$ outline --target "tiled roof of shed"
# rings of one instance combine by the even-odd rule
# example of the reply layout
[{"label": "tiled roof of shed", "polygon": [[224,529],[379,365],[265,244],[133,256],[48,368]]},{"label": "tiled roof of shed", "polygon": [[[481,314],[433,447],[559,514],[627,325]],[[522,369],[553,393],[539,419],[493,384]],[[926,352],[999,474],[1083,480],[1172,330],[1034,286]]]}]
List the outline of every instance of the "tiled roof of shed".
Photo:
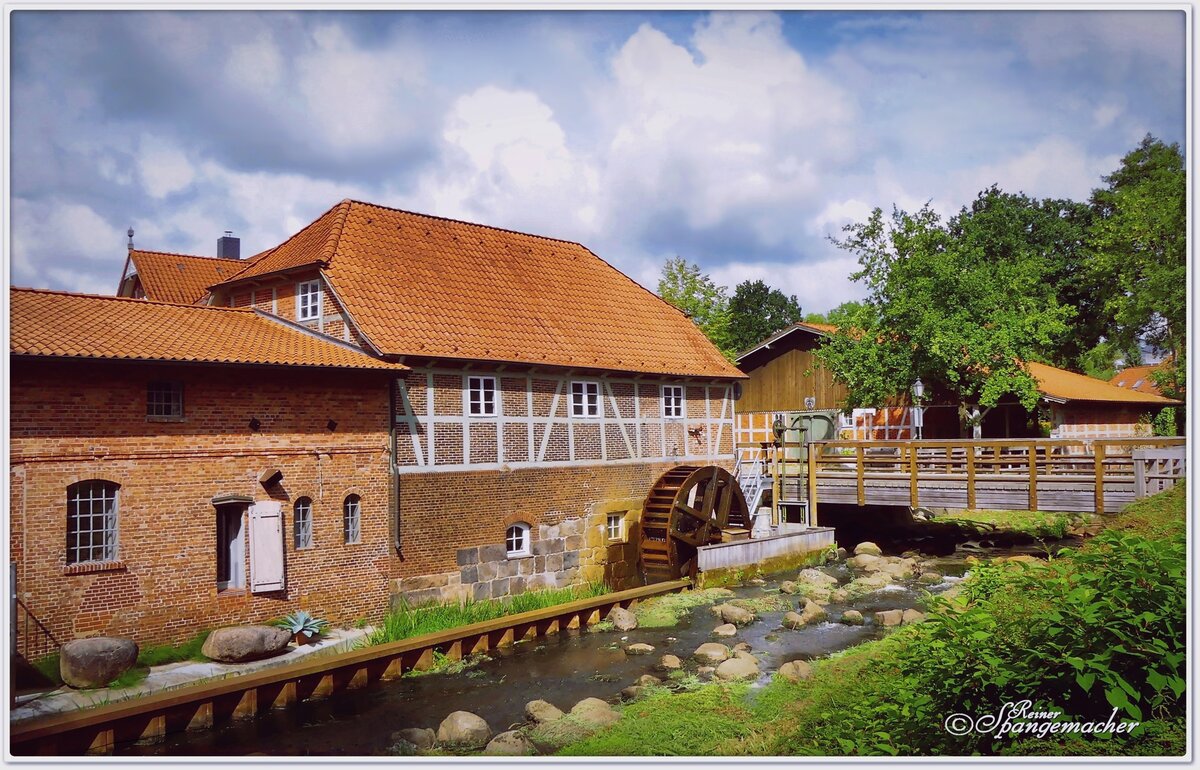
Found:
[{"label": "tiled roof of shed", "polygon": [[1040,392],[1047,397],[1067,401],[1093,401],[1100,402],[1156,404],[1165,406],[1181,403],[1161,396],[1118,387],[1101,380],[1036,362],[1027,362],[1027,366],[1030,372],[1038,382]]},{"label": "tiled roof of shed", "polygon": [[253,310],[172,304],[146,300],[14,288],[10,290],[10,353],[14,355],[70,358],[140,360],[399,370],[405,367],[376,359],[351,347],[297,328]]},{"label": "tiled roof of shed", "polygon": [[577,243],[346,200],[224,284],[316,263],[362,332],[385,354],[496,361],[700,377],[742,377],[686,316]]}]

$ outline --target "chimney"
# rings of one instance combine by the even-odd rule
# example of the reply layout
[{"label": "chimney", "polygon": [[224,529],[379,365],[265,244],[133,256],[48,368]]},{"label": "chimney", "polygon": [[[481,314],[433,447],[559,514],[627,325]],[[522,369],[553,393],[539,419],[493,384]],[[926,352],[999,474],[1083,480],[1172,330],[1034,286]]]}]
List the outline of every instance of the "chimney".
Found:
[{"label": "chimney", "polygon": [[240,259],[240,239],[232,236],[232,231],[225,230],[223,237],[219,238],[217,244],[217,256],[221,258],[226,258],[236,260]]}]

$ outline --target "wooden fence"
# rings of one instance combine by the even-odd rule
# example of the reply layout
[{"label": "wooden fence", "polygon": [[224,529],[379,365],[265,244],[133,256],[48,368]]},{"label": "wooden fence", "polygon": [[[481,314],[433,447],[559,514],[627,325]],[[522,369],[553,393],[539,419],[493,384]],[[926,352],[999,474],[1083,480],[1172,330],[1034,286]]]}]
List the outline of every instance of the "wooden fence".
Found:
[{"label": "wooden fence", "polygon": [[810,509],[815,512],[817,502],[865,505],[884,505],[1115,513],[1137,498],[1168,488],[1185,475],[1184,438],[1129,438],[1121,439],[1095,439],[872,441],[826,441],[809,444],[808,494]]}]

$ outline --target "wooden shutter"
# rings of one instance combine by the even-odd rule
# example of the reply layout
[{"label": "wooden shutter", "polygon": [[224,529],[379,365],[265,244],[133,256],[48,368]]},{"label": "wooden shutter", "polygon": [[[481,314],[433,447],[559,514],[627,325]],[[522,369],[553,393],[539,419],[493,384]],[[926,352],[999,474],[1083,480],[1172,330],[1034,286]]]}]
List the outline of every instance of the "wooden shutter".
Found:
[{"label": "wooden shutter", "polygon": [[250,530],[250,587],[252,593],[259,593],[283,590],[285,586],[284,549],[281,502],[275,501],[262,501],[252,505],[249,512]]}]

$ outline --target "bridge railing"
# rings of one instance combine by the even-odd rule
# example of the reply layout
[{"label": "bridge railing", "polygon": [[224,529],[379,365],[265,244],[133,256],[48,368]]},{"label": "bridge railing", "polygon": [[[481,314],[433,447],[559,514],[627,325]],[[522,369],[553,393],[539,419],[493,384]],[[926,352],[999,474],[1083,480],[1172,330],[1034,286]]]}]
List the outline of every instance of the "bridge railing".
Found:
[{"label": "bridge railing", "polygon": [[1179,461],[1163,466],[1160,450],[1184,447],[1185,438],[1134,437],[1109,439],[906,440],[888,441],[837,440],[814,442],[809,445],[809,503],[815,502],[820,482],[855,480],[858,505],[866,505],[870,486],[887,483],[894,487],[898,480],[908,480],[911,506],[920,506],[921,482],[964,485],[968,509],[976,507],[977,485],[1018,482],[1028,489],[1028,509],[1037,509],[1039,487],[1052,488],[1057,484],[1094,484],[1094,510],[1103,514],[1105,487],[1128,486],[1131,493],[1148,488],[1137,480],[1145,477],[1147,463],[1156,460],[1154,489],[1164,488],[1162,467],[1181,477],[1184,471],[1181,450]]}]

